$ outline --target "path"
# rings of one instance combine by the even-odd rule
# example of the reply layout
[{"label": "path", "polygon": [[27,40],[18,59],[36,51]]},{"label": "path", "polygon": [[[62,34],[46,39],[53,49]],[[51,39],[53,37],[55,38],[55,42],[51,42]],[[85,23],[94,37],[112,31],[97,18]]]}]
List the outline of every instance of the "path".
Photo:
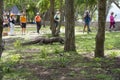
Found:
[{"label": "path", "polygon": [[[36,25],[34,24],[27,24],[26,33],[27,34],[23,35],[21,33],[21,29],[19,25],[16,25],[15,28],[15,32],[14,30],[15,34],[13,36],[7,35],[9,36],[3,36],[3,39],[13,38],[17,38],[20,37],[26,39],[32,39],[37,37],[44,36],[42,35],[50,32],[45,32],[44,29],[41,29],[40,34],[37,34],[36,31]],[[32,31],[28,29],[33,28],[33,30]],[[34,27],[35,27],[35,28],[34,29]],[[18,30],[19,30],[19,31],[18,32]],[[3,30],[3,32],[4,32],[4,31]]]},{"label": "path", "polygon": [[[49,28],[45,28],[47,27],[48,27],[47,25],[44,29],[43,25],[41,28],[40,33],[41,34],[37,34],[36,31],[36,24],[27,24],[27,29],[26,27],[27,32],[26,30],[26,35],[21,35],[21,30],[20,25],[15,25],[15,35],[13,36],[3,36],[3,39],[14,38],[18,38],[18,37],[26,39],[34,39],[34,38],[43,36],[45,34],[51,34],[51,32]],[[75,35],[83,35],[82,28],[80,31],[79,28],[75,28]],[[65,32],[64,28],[61,28],[61,33],[65,33]],[[83,33],[86,34],[87,34],[87,32]],[[30,28],[31,28],[31,29],[30,30]]]}]

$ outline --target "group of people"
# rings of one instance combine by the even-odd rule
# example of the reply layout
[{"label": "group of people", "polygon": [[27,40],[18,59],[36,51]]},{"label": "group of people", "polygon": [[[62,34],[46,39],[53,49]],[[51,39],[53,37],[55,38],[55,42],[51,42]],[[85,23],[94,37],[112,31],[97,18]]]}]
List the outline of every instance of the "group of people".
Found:
[{"label": "group of people", "polygon": [[[8,35],[14,35],[14,28],[16,19],[14,14],[10,14],[10,15],[9,19],[8,17],[5,13],[3,16],[3,27],[6,28],[7,26],[8,30]],[[26,28],[27,20],[25,12],[21,12],[23,13],[20,15],[20,23],[21,29],[22,27],[21,33],[23,36],[26,32]],[[34,19],[36,24],[36,31],[39,35],[41,27],[41,23],[42,19],[39,13],[37,13]],[[56,12],[55,16],[54,17],[54,21],[56,29],[59,23],[60,19],[60,17],[59,12]]]},{"label": "group of people", "polygon": [[4,14],[3,17],[3,26],[4,28],[8,27],[8,32],[9,30],[8,34],[13,35],[14,33],[14,29],[15,19],[13,14],[10,14],[10,17],[8,19],[7,15]]},{"label": "group of people", "polygon": [[[41,25],[41,20],[42,20],[39,13],[37,13],[37,15],[35,17],[36,27],[37,25],[36,29],[37,27],[37,33],[39,34],[40,33]],[[61,12],[57,11],[54,17],[54,25],[55,29],[57,29],[60,21],[60,13]]]},{"label": "group of people", "polygon": [[[10,14],[10,15],[9,19],[8,17],[5,13],[3,16],[3,26],[4,28],[8,28],[8,35],[14,35],[14,28],[16,20],[16,18],[14,14]],[[21,29],[22,27],[21,33],[23,36],[26,32],[26,26],[27,20],[25,12],[23,12],[20,16],[20,23]],[[38,34],[41,27],[41,18],[38,12],[36,16],[35,15],[35,19],[37,26],[37,32]]]},{"label": "group of people", "polygon": [[[15,15],[14,14],[10,14],[10,16],[8,19],[7,17],[4,13],[3,18],[4,22],[3,20],[3,26],[6,27],[8,27],[8,32],[9,30],[8,34],[10,35],[14,35],[14,28],[15,22],[16,18],[15,20]],[[87,27],[87,31],[88,33],[91,32],[90,26],[91,18],[88,10],[87,10],[84,15],[84,19],[83,17],[84,21],[84,23],[83,34],[85,31]],[[23,36],[26,32],[26,26],[27,20],[25,12],[23,12],[20,17],[20,25],[22,29],[21,32]],[[41,21],[42,19],[39,13],[37,13],[35,17],[36,27],[36,31],[39,35],[40,32],[41,26]],[[54,25],[57,30],[60,20],[60,13],[61,12],[57,11],[54,17]],[[116,16],[117,15],[113,16],[114,14],[114,12],[111,12],[110,19],[110,23],[109,30],[110,32],[112,27],[115,28],[115,19],[114,19]]]},{"label": "group of people", "polygon": [[[3,16],[3,26],[4,28],[8,28],[8,35],[14,35],[14,28],[16,20],[16,18],[14,14],[12,13],[11,12],[9,19],[8,17],[5,13]],[[26,28],[26,23],[27,21],[24,11],[20,17],[20,25],[22,29],[22,34],[25,34]]]},{"label": "group of people", "polygon": [[[90,16],[89,11],[87,10],[84,15],[84,25],[83,32],[84,34],[86,27],[87,29],[88,34],[90,31],[91,33],[90,26],[91,19]],[[111,14],[109,18],[110,20],[109,19],[110,22],[109,31],[113,30],[111,29],[115,30],[115,18],[117,15],[114,16],[114,12],[111,12]]]}]

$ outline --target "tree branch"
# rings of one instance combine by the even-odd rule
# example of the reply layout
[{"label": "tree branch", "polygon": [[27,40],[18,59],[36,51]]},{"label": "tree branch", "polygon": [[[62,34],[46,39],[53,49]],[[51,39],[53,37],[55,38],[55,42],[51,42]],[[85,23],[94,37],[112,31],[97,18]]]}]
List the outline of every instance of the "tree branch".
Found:
[{"label": "tree branch", "polygon": [[120,6],[117,2],[113,1],[113,2],[120,10]]}]

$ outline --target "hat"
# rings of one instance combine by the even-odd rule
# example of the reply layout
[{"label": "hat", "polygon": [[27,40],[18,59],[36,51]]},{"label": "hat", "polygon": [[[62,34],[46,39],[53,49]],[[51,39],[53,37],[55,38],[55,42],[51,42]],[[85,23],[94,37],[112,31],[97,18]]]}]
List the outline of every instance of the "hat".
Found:
[{"label": "hat", "polygon": [[84,11],[87,13],[89,13],[89,10]]},{"label": "hat", "polygon": [[12,14],[11,12],[10,16],[14,16],[13,12]]},{"label": "hat", "polygon": [[39,15],[39,13],[36,14]]},{"label": "hat", "polygon": [[59,14],[61,12],[58,11],[55,13]]}]

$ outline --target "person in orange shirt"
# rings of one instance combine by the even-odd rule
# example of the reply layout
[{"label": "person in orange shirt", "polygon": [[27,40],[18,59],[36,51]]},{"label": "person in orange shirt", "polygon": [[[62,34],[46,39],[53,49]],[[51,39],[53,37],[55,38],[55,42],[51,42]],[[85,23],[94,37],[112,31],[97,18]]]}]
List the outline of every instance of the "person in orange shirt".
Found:
[{"label": "person in orange shirt", "polygon": [[20,17],[20,23],[22,30],[22,35],[24,35],[26,31],[26,23],[27,21],[26,16],[24,11]]},{"label": "person in orange shirt", "polygon": [[35,20],[37,27],[37,32],[39,35],[39,32],[41,28],[41,18],[38,12],[36,16],[35,15]]}]

